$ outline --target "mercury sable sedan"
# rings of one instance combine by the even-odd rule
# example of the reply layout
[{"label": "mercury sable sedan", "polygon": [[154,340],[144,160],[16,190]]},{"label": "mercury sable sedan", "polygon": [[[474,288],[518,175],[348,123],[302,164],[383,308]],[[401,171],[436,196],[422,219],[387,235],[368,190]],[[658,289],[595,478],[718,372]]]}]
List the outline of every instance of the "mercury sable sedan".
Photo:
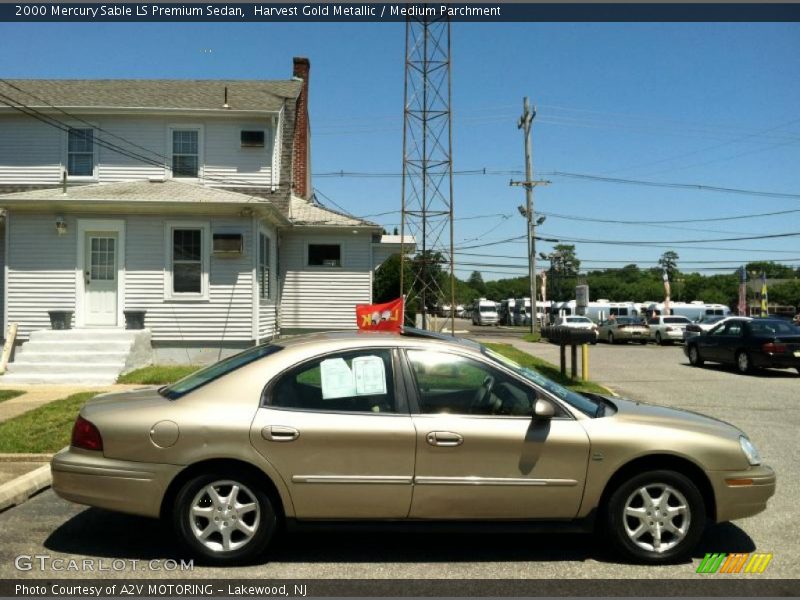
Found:
[{"label": "mercury sable sedan", "polygon": [[528,526],[603,531],[607,540],[626,558],[655,564],[683,559],[693,549],[707,523],[748,517],[764,510],[775,489],[775,475],[743,432],[727,423],[698,414],[614,398],[572,392],[476,343],[409,330],[402,334],[357,333],[314,335],[254,347],[166,387],[99,396],[85,405],[75,423],[71,446],[57,454],[52,461],[53,489],[66,500],[128,513],[170,519],[179,537],[196,556],[219,565],[256,560],[282,525],[341,523],[425,524],[486,522],[521,529]]}]

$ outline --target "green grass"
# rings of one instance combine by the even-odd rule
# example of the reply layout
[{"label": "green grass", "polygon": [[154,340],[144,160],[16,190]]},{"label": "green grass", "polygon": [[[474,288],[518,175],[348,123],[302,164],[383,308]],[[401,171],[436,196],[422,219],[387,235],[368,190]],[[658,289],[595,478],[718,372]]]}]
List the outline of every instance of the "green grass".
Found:
[{"label": "green grass", "polygon": [[542,338],[540,333],[538,332],[536,333],[528,333],[523,336],[523,340],[529,342],[535,343],[541,341]]},{"label": "green grass", "polygon": [[86,401],[98,394],[98,392],[82,392],[47,404],[11,419],[0,424],[0,453],[53,453],[70,444],[72,427],[80,409]]},{"label": "green grass", "polygon": [[202,368],[197,365],[152,365],[147,367],[141,368],[120,376],[116,382],[126,384],[138,384],[153,385],[170,384]]},{"label": "green grass", "polygon": [[562,376],[558,366],[522,351],[509,344],[489,343],[484,345],[514,361],[524,367],[533,369],[552,380],[576,392],[586,392],[607,395],[612,394],[608,389],[600,385],[590,381],[585,382],[578,380],[574,380],[567,376]]},{"label": "green grass", "polygon": [[27,392],[16,390],[0,390],[0,402],[14,398]]}]

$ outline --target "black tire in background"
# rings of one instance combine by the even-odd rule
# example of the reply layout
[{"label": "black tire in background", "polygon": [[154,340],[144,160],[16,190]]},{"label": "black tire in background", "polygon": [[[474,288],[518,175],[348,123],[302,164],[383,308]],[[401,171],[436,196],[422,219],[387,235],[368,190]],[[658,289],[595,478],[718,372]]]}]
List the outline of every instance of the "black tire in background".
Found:
[{"label": "black tire in background", "polygon": [[691,365],[698,367],[703,366],[704,362],[699,353],[699,349],[696,344],[690,344],[688,348],[689,361]]}]

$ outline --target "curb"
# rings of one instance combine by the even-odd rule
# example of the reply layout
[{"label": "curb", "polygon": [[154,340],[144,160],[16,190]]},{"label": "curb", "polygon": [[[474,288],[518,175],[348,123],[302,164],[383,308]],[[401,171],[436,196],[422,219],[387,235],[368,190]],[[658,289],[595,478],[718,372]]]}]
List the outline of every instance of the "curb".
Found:
[{"label": "curb", "polygon": [[52,481],[50,469],[50,465],[46,464],[1,486],[0,487],[0,511],[22,503],[39,491],[50,486]]},{"label": "curb", "polygon": [[0,453],[0,463],[11,462],[50,462],[54,454],[50,453],[37,454],[27,453]]}]

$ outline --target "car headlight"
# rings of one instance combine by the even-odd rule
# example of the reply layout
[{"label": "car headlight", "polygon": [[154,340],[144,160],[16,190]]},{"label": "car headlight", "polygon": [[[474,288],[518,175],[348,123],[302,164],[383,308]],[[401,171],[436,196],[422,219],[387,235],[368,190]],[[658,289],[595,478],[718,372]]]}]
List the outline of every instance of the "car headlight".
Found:
[{"label": "car headlight", "polygon": [[761,458],[756,448],[748,438],[741,435],[739,439],[741,448],[748,461],[751,466],[761,465]]}]

